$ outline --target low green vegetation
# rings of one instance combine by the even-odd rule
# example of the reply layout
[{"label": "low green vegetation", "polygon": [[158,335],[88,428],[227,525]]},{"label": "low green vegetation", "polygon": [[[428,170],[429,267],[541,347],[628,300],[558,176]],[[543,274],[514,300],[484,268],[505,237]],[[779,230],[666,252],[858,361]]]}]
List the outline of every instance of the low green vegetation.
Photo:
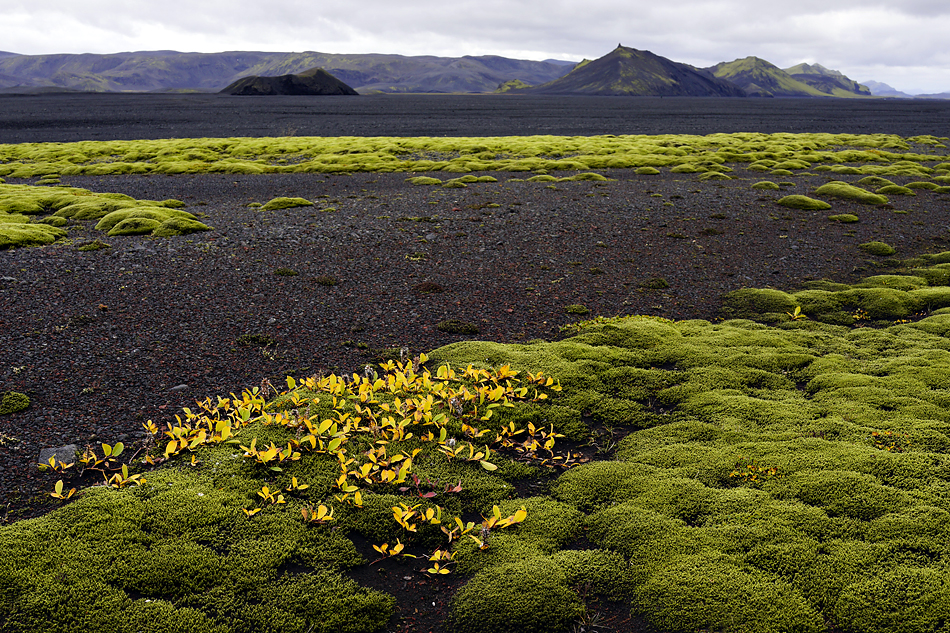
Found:
[{"label": "low green vegetation", "polygon": [[831,181],[819,187],[814,191],[817,195],[859,202],[863,204],[876,205],[884,204],[888,201],[886,196],[875,194],[856,186],[840,181]]},{"label": "low green vegetation", "polygon": [[[699,173],[708,179],[726,177],[730,164],[760,170],[776,169],[785,176],[804,169],[887,178],[906,176],[920,180],[931,176],[945,156],[937,153],[941,144],[891,135],[734,133],[701,136],[689,135],[561,137],[556,136],[419,138],[379,137],[371,138],[339,137],[213,138],[0,145],[0,178],[31,178],[49,174],[86,175],[213,173],[269,173],[434,172],[463,173],[478,172],[579,171],[614,169],[668,168],[672,173]],[[439,184],[427,180],[416,183]]]},{"label": "low green vegetation", "polygon": [[798,194],[786,195],[775,202],[779,205],[794,209],[805,210],[826,210],[831,208],[831,205],[823,201]]},{"label": "low green vegetation", "polygon": [[158,237],[181,235],[210,229],[192,214],[181,210],[183,203],[177,200],[154,201],[134,199],[122,194],[96,193],[83,189],[68,187],[44,187],[25,185],[0,184],[0,249],[16,247],[45,245],[67,236],[69,223],[98,220],[95,228],[112,236],[146,234]]},{"label": "low green vegetation", "polygon": [[0,397],[0,415],[2,415],[19,412],[29,407],[30,403],[29,397],[22,393],[11,391],[4,391]]},{"label": "low green vegetation", "polygon": [[303,198],[295,197],[277,197],[265,203],[260,207],[262,211],[268,211],[307,206],[313,206],[314,203]]}]

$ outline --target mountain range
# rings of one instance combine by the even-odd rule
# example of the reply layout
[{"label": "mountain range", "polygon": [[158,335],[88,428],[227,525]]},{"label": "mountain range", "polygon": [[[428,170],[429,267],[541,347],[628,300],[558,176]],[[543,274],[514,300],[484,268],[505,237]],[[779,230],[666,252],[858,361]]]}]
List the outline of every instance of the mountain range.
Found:
[{"label": "mountain range", "polygon": [[579,63],[565,76],[540,86],[510,90],[514,92],[569,95],[574,94],[632,96],[703,96],[742,97],[747,95],[740,87],[728,81],[720,79],[705,71],[661,57],[652,53],[618,45],[611,53],[592,61],[585,60]]},{"label": "mountain range", "polygon": [[[758,57],[748,57],[702,69],[664,58],[653,53],[620,46],[601,58],[578,63],[560,60],[531,61],[492,56],[439,57],[380,54],[337,55],[314,52],[288,53],[235,51],[218,53],[183,53],[172,51],[150,51],[104,54],[22,55],[0,51],[0,92],[94,91],[99,92],[217,92],[242,79],[250,77],[273,79],[281,76],[298,75],[320,68],[359,93],[479,93],[677,96],[835,97],[866,98],[873,96],[910,97],[884,84],[873,82],[857,83],[841,73],[816,64],[801,64],[784,70]],[[950,99],[947,93],[921,96]]]}]

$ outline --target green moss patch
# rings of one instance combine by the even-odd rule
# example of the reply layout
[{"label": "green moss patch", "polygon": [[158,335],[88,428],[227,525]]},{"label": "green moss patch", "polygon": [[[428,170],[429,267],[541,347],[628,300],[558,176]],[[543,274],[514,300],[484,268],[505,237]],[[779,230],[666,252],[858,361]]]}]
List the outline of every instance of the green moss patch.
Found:
[{"label": "green moss patch", "polygon": [[773,182],[769,181],[760,181],[750,186],[754,189],[767,190],[778,190],[780,189],[779,185]]},{"label": "green moss patch", "polygon": [[[800,168],[844,174],[925,177],[935,170],[923,164],[943,160],[944,155],[916,152],[909,141],[893,135],[735,133],[700,136],[688,135],[560,137],[355,138],[305,137],[215,139],[211,138],[0,145],[0,175],[21,178],[47,176],[166,173],[276,173],[429,172],[468,173],[477,171],[548,172],[571,170],[666,168],[673,173],[729,173],[731,163],[755,171],[774,169],[785,176]],[[928,152],[943,149],[927,145]]]},{"label": "green moss patch", "polygon": [[313,206],[313,202],[300,197],[278,197],[269,201],[262,206],[261,210],[266,211],[308,206]]},{"label": "green moss patch", "polygon": [[887,256],[892,255],[897,251],[892,247],[885,243],[877,241],[870,242],[859,244],[859,248],[866,253],[878,256]]},{"label": "green moss patch", "polygon": [[816,194],[840,199],[858,202],[863,204],[878,205],[887,203],[886,197],[849,184],[841,181],[832,181],[821,186],[815,190]]},{"label": "green moss patch", "polygon": [[826,210],[831,208],[831,205],[823,201],[807,197],[807,196],[796,194],[785,196],[776,201],[777,204],[790,208],[802,210]]},{"label": "green moss patch", "polygon": [[[177,200],[154,201],[136,200],[123,194],[94,193],[84,189],[61,187],[53,189],[23,185],[0,185],[0,248],[47,245],[67,235],[64,228],[72,221],[99,220],[98,228],[112,235],[126,235],[149,234],[156,236],[178,235],[210,229],[189,213],[176,210],[184,204]],[[32,223],[33,217],[45,214],[51,214]]]},{"label": "green moss patch", "polygon": [[876,190],[876,194],[887,195],[909,195],[911,196],[916,195],[912,188],[892,184],[883,186]]},{"label": "green moss patch", "polygon": [[10,391],[2,392],[2,397],[0,397],[0,415],[2,415],[19,412],[29,407],[30,403],[30,398],[26,395],[18,392]]},{"label": "green moss patch", "polygon": [[855,223],[859,222],[859,217],[855,215],[851,214],[837,214],[828,216],[830,220],[841,223]]}]

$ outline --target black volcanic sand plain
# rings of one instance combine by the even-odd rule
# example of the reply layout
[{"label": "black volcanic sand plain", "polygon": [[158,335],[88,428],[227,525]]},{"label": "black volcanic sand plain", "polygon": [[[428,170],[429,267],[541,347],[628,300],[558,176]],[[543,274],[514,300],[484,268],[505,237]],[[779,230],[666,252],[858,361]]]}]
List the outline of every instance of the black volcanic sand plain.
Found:
[{"label": "black volcanic sand plain", "polygon": [[355,97],[246,97],[194,94],[70,94],[0,95],[0,143],[12,143],[248,136],[469,136],[651,134],[700,134],[746,132],[895,134],[906,137],[923,134],[944,136],[950,128],[950,100],[693,98],[551,97],[495,95],[367,95]]},{"label": "black volcanic sand plain", "polygon": [[[31,407],[3,418],[0,474],[7,521],[42,514],[57,504],[47,496],[57,475],[37,473],[35,462],[41,447],[139,440],[145,420],[166,424],[194,401],[293,376],[362,371],[365,365],[466,340],[520,343],[570,336],[569,325],[596,315],[643,314],[669,319],[721,319],[722,294],[742,288],[795,289],[812,280],[847,282],[895,270],[901,261],[861,251],[859,244],[884,241],[905,259],[950,249],[950,209],[946,195],[922,190],[915,196],[895,196],[883,207],[836,199],[830,211],[794,210],[775,204],[782,195],[809,194],[829,180],[857,181],[861,176],[820,173],[773,176],[732,164],[731,179],[701,181],[698,174],[638,174],[631,170],[596,169],[608,182],[524,182],[531,173],[476,173],[498,178],[456,189],[410,184],[406,173],[62,176],[63,185],[154,200],[176,198],[213,230],[178,237],[104,236],[89,224],[71,227],[68,243],[0,252],[0,367],[4,388],[29,394]],[[286,119],[267,120],[251,101],[240,117],[212,117],[211,98],[160,96],[159,103],[202,103],[207,118],[190,121],[186,109],[141,108],[149,97],[109,98],[80,96],[22,97],[22,104],[109,103],[96,111],[66,116],[37,108],[35,116],[3,121],[0,140],[23,143],[22,133],[49,140],[290,133],[319,134],[306,112],[325,107],[286,100]],[[812,101],[728,101],[726,114],[661,113],[687,101],[655,100],[649,117],[657,130],[699,133],[781,127],[780,113],[790,112],[789,129],[938,133],[949,109],[935,102],[871,102],[842,105]],[[604,127],[648,125],[627,120],[625,99],[590,100],[613,113],[585,132],[556,99],[539,100],[534,119],[518,107],[499,122],[481,110],[480,98],[446,97],[436,113],[404,115],[405,134],[451,135],[451,117],[466,117],[463,103],[480,114],[456,121],[458,134],[534,134],[550,115],[547,134],[604,132]],[[387,630],[441,630],[452,593],[466,578],[423,579],[412,572],[395,580],[365,565],[352,573],[362,584],[397,593],[401,610]],[[333,106],[340,134],[396,134],[392,120]],[[607,630],[654,630],[617,603],[601,604]],[[314,205],[269,211],[250,205],[282,196],[306,198]],[[75,246],[98,238],[110,247],[83,253]],[[441,331],[445,321],[469,326],[468,334]],[[752,189],[761,180],[782,181],[781,190]],[[860,223],[832,222],[829,214],[855,214]],[[364,558],[373,559],[369,541],[355,544]],[[7,178],[7,184],[33,184],[36,180]],[[587,118],[597,118],[597,107],[585,107]],[[350,103],[384,103],[360,97]],[[311,120],[329,134],[333,126]],[[579,538],[571,547],[591,546]],[[444,180],[459,174],[433,174]]]}]

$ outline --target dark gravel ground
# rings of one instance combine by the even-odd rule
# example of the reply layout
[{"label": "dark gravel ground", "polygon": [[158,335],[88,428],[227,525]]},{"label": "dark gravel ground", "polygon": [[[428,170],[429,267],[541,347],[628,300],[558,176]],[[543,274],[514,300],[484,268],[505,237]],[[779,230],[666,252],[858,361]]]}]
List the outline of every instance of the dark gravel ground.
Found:
[{"label": "dark gravel ground", "polygon": [[502,136],[514,135],[699,134],[742,132],[833,132],[947,136],[950,131],[950,100],[886,99],[815,99],[564,97],[489,95],[372,95],[353,97],[241,97],[201,94],[71,94],[0,95],[0,143],[47,142],[57,141],[252,136]]}]

